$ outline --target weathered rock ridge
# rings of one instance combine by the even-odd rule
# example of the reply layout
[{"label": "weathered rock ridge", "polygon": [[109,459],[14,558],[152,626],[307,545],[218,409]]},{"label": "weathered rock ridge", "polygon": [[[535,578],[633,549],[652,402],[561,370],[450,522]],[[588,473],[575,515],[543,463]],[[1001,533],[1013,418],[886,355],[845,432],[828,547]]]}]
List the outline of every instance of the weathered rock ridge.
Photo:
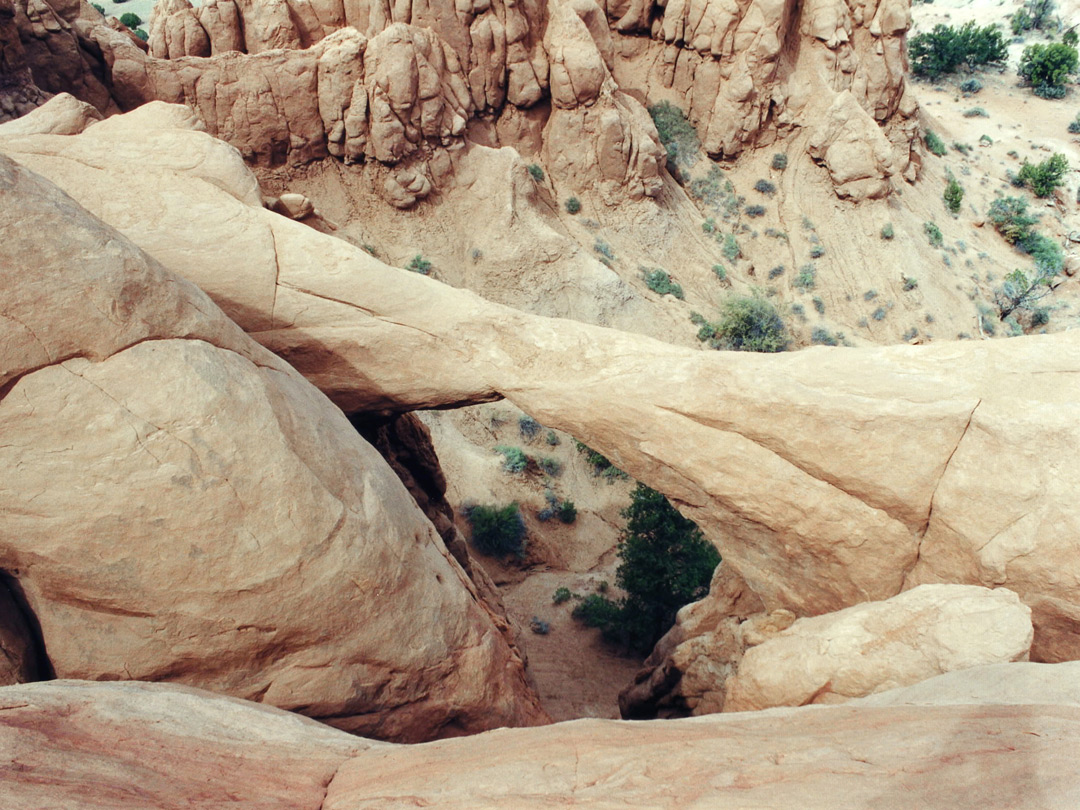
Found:
[{"label": "weathered rock ridge", "polygon": [[[180,108],[152,105],[94,125],[78,136],[0,136],[0,150],[47,176],[170,268],[200,285],[251,335],[295,366],[346,411],[395,412],[508,398],[546,425],[575,434],[641,480],[665,492],[722,550],[726,569],[746,582],[746,615],[783,609],[808,617],[891,596],[921,583],[958,583],[1011,588],[1033,610],[1033,660],[1056,661],[1079,657],[1080,597],[1073,568],[1080,522],[1072,487],[1080,462],[1077,418],[1080,339],[1075,332],[1002,341],[858,350],[816,349],[779,356],[692,351],[612,330],[522,314],[413,273],[389,268],[358,248],[261,208],[253,180],[234,150],[190,128],[190,115]],[[124,149],[138,149],[124,133],[129,126],[154,132],[158,150],[139,159],[144,185],[127,183]],[[1008,458],[1010,475],[988,475]],[[208,236],[207,222],[229,224]],[[193,222],[193,206],[207,214]]]},{"label": "weathered rock ridge", "polygon": [[[181,280],[46,181],[0,156],[0,280],[3,290],[0,338],[0,465],[15,472],[0,485],[0,567],[38,626],[40,640],[3,622],[0,627],[4,681],[30,677],[29,664],[44,665],[59,677],[177,681],[296,710],[370,736],[409,741],[545,719],[526,680],[523,661],[439,535],[382,459],[329,401],[286,364],[249,339],[194,285]],[[219,178],[211,159],[194,170],[208,186]],[[38,640],[47,660],[26,662]]]},{"label": "weathered rock ridge", "polygon": [[[450,810],[525,809],[571,806],[607,810],[629,807],[735,809],[749,807],[908,809],[914,800],[928,806],[1020,810],[1077,806],[1080,790],[1074,760],[1080,734],[1076,665],[1061,664],[1035,672],[1021,664],[995,668],[992,676],[1002,696],[982,678],[973,692],[954,682],[944,705],[925,705],[905,689],[881,695],[894,705],[801,708],[663,722],[574,721],[540,728],[504,730],[419,746],[373,744],[273,709],[171,685],[59,681],[0,688],[0,748],[13,754],[0,760],[0,801],[7,810],[102,807],[120,810],[240,807],[347,810],[431,805]],[[1047,690],[1059,700],[1048,704]]]},{"label": "weathered rock ridge", "polygon": [[380,179],[388,201],[405,207],[449,182],[447,150],[461,147],[470,122],[495,117],[506,143],[518,144],[521,111],[539,110],[546,163],[568,184],[601,184],[609,197],[637,198],[659,194],[662,151],[640,100],[674,99],[687,108],[708,153],[729,157],[805,128],[808,154],[827,168],[839,195],[859,199],[886,195],[893,175],[916,176],[917,107],[905,87],[904,36],[910,21],[905,0],[863,4],[824,0],[809,5],[777,1],[745,5],[658,3],[595,4],[590,0],[505,3],[380,6],[320,0],[261,3],[220,0],[195,8],[186,0],[165,0],[154,9],[148,55],[125,33],[111,29],[86,3],[55,10],[45,2],[12,1],[19,43],[37,85],[50,93],[68,91],[106,113],[156,100],[189,104],[213,134],[239,147],[249,161],[262,164],[301,163],[331,155],[347,161],[372,161],[387,168]]}]

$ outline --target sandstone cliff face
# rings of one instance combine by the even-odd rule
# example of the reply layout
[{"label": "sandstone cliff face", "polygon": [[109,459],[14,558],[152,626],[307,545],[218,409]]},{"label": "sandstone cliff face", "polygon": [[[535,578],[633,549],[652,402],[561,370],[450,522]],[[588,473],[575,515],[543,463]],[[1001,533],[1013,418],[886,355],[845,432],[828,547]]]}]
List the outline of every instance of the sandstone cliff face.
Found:
[{"label": "sandstone cliff face", "polygon": [[266,810],[365,810],[425,805],[461,810],[576,806],[598,810],[632,807],[668,808],[837,807],[873,810],[910,808],[913,796],[933,807],[1027,808],[1074,807],[1080,796],[1074,760],[1080,734],[1076,665],[1045,666],[1038,674],[1018,664],[992,672],[998,689],[987,689],[985,675],[972,691],[955,681],[946,686],[951,705],[928,705],[906,690],[881,695],[893,702],[878,706],[813,707],[655,723],[584,720],[530,729],[503,730],[420,746],[375,745],[276,710],[171,685],[59,681],[0,689],[0,747],[17,755],[0,760],[0,801],[7,810],[101,806],[117,810],[142,810],[147,807],[216,809],[229,804]]},{"label": "sandstone cliff face", "polygon": [[[59,677],[178,681],[286,707],[368,735],[408,741],[544,719],[524,678],[524,665],[431,524],[384,462],[328,401],[289,367],[249,339],[194,286],[176,277],[43,179],[3,157],[0,161],[0,269],[5,301],[0,348],[0,465],[20,472],[0,488],[0,570],[18,585],[39,629],[47,662]],[[204,183],[225,181],[212,160],[202,165]]]},{"label": "sandstone cliff face", "polygon": [[[1074,333],[1002,341],[859,350],[817,349],[779,356],[689,351],[628,334],[511,311],[413,273],[389,268],[358,248],[260,208],[251,178],[234,152],[204,134],[187,130],[180,109],[154,105],[95,125],[76,137],[0,138],[0,148],[51,178],[171,268],[199,284],[260,342],[285,358],[347,411],[394,412],[508,398],[541,422],[579,437],[637,478],[663,491],[704,529],[758,603],[752,612],[784,610],[807,617],[890,596],[924,581],[1008,587],[1033,609],[1034,659],[1061,660],[1078,657],[1075,577],[1061,575],[1062,560],[1074,560],[1079,517],[1067,492],[1080,456],[1075,414],[1080,345]],[[171,145],[143,168],[157,179],[139,188],[123,181],[123,126],[158,127],[155,137]],[[1002,457],[1027,484],[1018,498],[1006,480],[984,472]],[[205,222],[228,222],[228,229],[208,240]],[[189,216],[195,203],[209,214],[196,223]]]}]

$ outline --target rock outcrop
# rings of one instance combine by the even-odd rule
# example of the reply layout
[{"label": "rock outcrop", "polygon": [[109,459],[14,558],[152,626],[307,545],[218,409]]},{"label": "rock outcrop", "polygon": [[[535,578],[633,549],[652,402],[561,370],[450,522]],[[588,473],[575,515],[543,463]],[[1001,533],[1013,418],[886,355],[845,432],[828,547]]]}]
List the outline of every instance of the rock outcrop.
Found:
[{"label": "rock outcrop", "polygon": [[[524,664],[433,527],[382,459],[325,398],[292,369],[244,335],[199,289],[175,276],[45,180],[0,157],[0,270],[4,304],[0,327],[0,466],[19,471],[0,486],[0,571],[17,585],[39,631],[46,662],[58,677],[176,681],[289,708],[371,736],[411,741],[545,719],[524,676]],[[230,183],[227,166],[208,159],[189,178],[196,183]],[[258,205],[257,188],[242,171],[228,198]],[[79,139],[45,134],[66,143]]]},{"label": "rock outcrop", "polygon": [[[1030,611],[1011,591],[960,585],[924,585],[881,602],[862,603],[830,614],[796,620],[791,626],[762,639],[761,627],[754,627],[760,637],[743,636],[742,643],[752,643],[738,662],[737,672],[724,683],[724,711],[740,711],[817,703],[835,703],[921,682],[945,672],[987,664],[1027,660],[1032,638]],[[694,680],[699,684],[707,679],[699,676]]]},{"label": "rock outcrop", "polygon": [[[1079,658],[1080,599],[1068,561],[1075,560],[1080,518],[1070,489],[1080,463],[1076,412],[1080,341],[1075,332],[1002,341],[852,350],[822,348],[775,356],[692,351],[616,331],[516,312],[413,273],[390,268],[356,247],[263,209],[254,182],[234,151],[189,127],[180,108],[153,105],[94,125],[78,136],[0,137],[0,149],[46,175],[175,271],[198,284],[259,341],[290,362],[345,410],[387,413],[488,401],[505,396],[544,424],[577,436],[634,476],[665,492],[720,547],[727,568],[741,578],[760,612],[789,611],[797,617],[818,615],[867,601],[886,599],[917,584],[938,582],[1007,587],[1032,609],[1035,661]],[[153,181],[139,185],[124,181],[124,127],[155,128],[161,147],[138,170]],[[1000,459],[1009,459],[1009,477],[986,474]],[[208,222],[228,224],[208,236]],[[192,221],[194,205],[207,214]]]},{"label": "rock outcrop", "polygon": [[[420,746],[372,744],[278,711],[170,685],[58,682],[6,687],[0,691],[0,748],[14,753],[0,760],[0,802],[7,810],[99,806],[120,810],[142,810],[147,807],[216,809],[231,804],[275,810],[365,810],[429,805],[451,810],[540,809],[554,806],[687,808],[797,807],[871,809],[910,807],[914,797],[928,806],[1009,809],[1077,806],[1080,790],[1074,760],[1080,740],[1080,709],[1073,700],[1050,706],[1038,699],[1011,705],[928,705],[812,707],[654,723],[583,720],[529,729],[502,730]],[[1077,678],[1075,668],[1048,677],[1058,681]],[[1001,679],[1014,684],[1030,671],[1021,669]]]}]

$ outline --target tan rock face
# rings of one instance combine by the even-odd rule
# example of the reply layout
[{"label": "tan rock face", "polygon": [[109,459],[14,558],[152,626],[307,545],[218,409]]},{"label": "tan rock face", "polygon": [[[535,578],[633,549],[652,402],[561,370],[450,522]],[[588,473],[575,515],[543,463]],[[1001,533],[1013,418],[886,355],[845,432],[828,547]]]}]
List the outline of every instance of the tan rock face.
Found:
[{"label": "tan rock face", "polygon": [[[889,597],[923,581],[1007,586],[1034,610],[1034,659],[1059,660],[1077,657],[1078,595],[1068,561],[1077,557],[1078,514],[1065,490],[1080,471],[1080,437],[1075,418],[1080,341],[1073,333],[1001,341],[834,351],[823,348],[776,356],[691,351],[603,328],[527,315],[413,273],[388,268],[362,250],[262,209],[257,190],[234,151],[202,134],[187,131],[172,107],[153,106],[100,123],[72,138],[0,138],[0,149],[43,172],[170,267],[200,285],[262,343],[284,357],[347,411],[399,411],[508,398],[543,423],[578,436],[634,476],[663,491],[708,534],[765,612],[784,610],[806,617]],[[140,186],[124,181],[126,127],[148,128],[155,119],[163,149],[140,158],[140,171],[158,179]],[[984,472],[1004,457],[1028,478],[1022,487]],[[213,221],[230,224],[209,240],[204,228]],[[210,214],[195,223],[189,213],[195,203]],[[197,181],[212,166],[216,184]]]},{"label": "tan rock face", "polygon": [[[459,810],[578,806],[603,810],[627,807],[683,808],[784,807],[909,808],[914,797],[932,807],[1036,808],[1076,806],[1080,793],[1074,761],[1080,738],[1080,709],[1076,705],[1076,669],[1059,664],[1036,676],[1026,665],[1009,665],[996,674],[1007,705],[924,705],[813,707],[653,723],[583,720],[531,729],[503,730],[421,746],[372,744],[278,711],[171,685],[58,681],[0,689],[0,746],[18,755],[0,760],[0,802],[8,810],[100,806],[121,810],[155,807],[216,808],[229,804],[274,809],[363,810],[423,805]],[[1050,706],[1032,691],[1048,683],[1061,702]]]},{"label": "tan rock face", "polygon": [[921,586],[884,601],[864,603],[822,616],[798,619],[788,628],[743,641],[752,644],[738,663],[737,673],[726,681],[724,711],[739,711],[816,703],[833,703],[913,684],[949,671],[987,664],[1026,660],[1032,639],[1030,612],[1011,591],[960,585]]},{"label": "tan rock face", "polygon": [[172,275],[51,185],[4,158],[0,175],[0,264],[5,304],[0,351],[0,434],[18,439],[0,447],[0,465],[21,471],[0,492],[0,569],[18,582],[39,625],[50,664],[59,677],[179,681],[287,707],[369,735],[408,740],[544,719],[524,678],[524,666],[437,533],[384,462],[325,398],[287,366],[243,335],[198,289]]}]

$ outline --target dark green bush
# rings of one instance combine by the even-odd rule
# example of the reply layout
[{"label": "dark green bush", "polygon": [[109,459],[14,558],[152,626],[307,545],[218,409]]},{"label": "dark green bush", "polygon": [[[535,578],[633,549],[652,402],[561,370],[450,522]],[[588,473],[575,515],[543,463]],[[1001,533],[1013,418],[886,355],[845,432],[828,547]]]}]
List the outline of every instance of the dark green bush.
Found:
[{"label": "dark green bush", "polygon": [[1027,213],[1028,202],[1024,199],[1017,197],[1005,197],[994,200],[988,211],[988,217],[999,233],[1011,244],[1024,241],[1033,231],[1033,226],[1038,222],[1038,218]]},{"label": "dark green bush", "polygon": [[663,269],[657,268],[652,269],[643,269],[643,277],[648,288],[660,295],[671,295],[680,300],[684,299],[684,293],[681,285],[673,281],[669,273]]},{"label": "dark green bush", "polygon": [[722,251],[724,257],[730,261],[734,261],[742,255],[741,250],[735,236],[729,233],[725,237],[723,242]]},{"label": "dark green bush", "polygon": [[960,83],[959,88],[961,92],[967,95],[972,95],[976,94],[983,89],[983,84],[977,77],[971,77]]},{"label": "dark green bush", "polygon": [[754,186],[754,189],[760,193],[768,195],[774,194],[776,190],[775,184],[763,178],[757,181]]},{"label": "dark green bush", "polygon": [[121,23],[130,29],[135,29],[143,23],[143,20],[135,13],[128,12],[121,15],[119,19]]},{"label": "dark green bush", "polygon": [[148,41],[148,33],[143,28],[139,28],[134,31],[135,36],[144,42]]},{"label": "dark green bush", "polygon": [[534,418],[524,414],[518,419],[519,431],[522,437],[527,440],[532,440],[539,433],[541,426]]},{"label": "dark green bush", "polygon": [[503,469],[508,472],[515,473],[523,472],[528,467],[528,456],[520,448],[504,445],[496,445],[495,452],[504,456]]},{"label": "dark green bush", "polygon": [[482,553],[492,556],[504,556],[508,554],[523,554],[526,531],[524,522],[516,502],[501,506],[474,505],[466,507],[463,511],[470,524],[473,544]]},{"label": "dark green bush", "polygon": [[1070,76],[1076,73],[1080,64],[1077,49],[1062,43],[1051,43],[1027,46],[1023,51],[1017,73],[1033,88],[1035,93],[1050,98],[1061,98],[1065,93],[1055,94],[1058,89],[1063,89]]},{"label": "dark green bush", "polygon": [[832,346],[839,346],[838,338],[824,328],[819,326],[812,329],[811,342],[814,344]]},{"label": "dark green bush", "polygon": [[950,178],[946,186],[943,196],[947,209],[953,214],[957,214],[960,210],[962,201],[964,194],[963,190],[955,178]]},{"label": "dark green bush", "polygon": [[620,562],[615,582],[627,595],[617,602],[597,594],[590,595],[575,608],[573,615],[591,626],[601,628],[607,638],[642,654],[648,651],[674,623],[676,614],[682,606],[705,596],[714,570],[720,562],[720,554],[703,536],[695,524],[678,513],[660,493],[638,483],[629,506],[623,513],[628,523],[619,543]]},{"label": "dark green bush", "polygon": [[556,459],[552,457],[542,457],[537,460],[538,467],[546,474],[555,477],[559,476],[562,471],[562,464]]},{"label": "dark green bush", "polygon": [[926,130],[924,137],[924,141],[928,151],[937,156],[941,157],[947,155],[947,148],[944,142],[931,130]]},{"label": "dark green bush", "polygon": [[559,586],[554,592],[552,598],[553,603],[557,605],[562,604],[570,600],[573,596],[572,592],[565,586]]},{"label": "dark green bush", "polygon": [[680,166],[690,166],[695,161],[699,147],[699,139],[696,131],[681,109],[665,101],[648,108],[649,112],[668,157],[669,169],[676,169]]},{"label": "dark green bush", "polygon": [[1069,170],[1069,164],[1064,154],[1058,153],[1035,166],[1025,160],[1018,175],[1019,179],[1029,187],[1036,196],[1042,198],[1051,195],[1055,189],[1062,184],[1062,180]]},{"label": "dark green bush", "polygon": [[1001,31],[994,24],[979,28],[971,21],[958,28],[939,24],[932,31],[916,35],[909,40],[909,53],[912,71],[915,76],[933,79],[945,74],[953,73],[963,66],[970,70],[987,65],[1003,64],[1007,58],[1007,45]]},{"label": "dark green bush", "polygon": [[617,479],[624,479],[629,478],[627,474],[615,466],[605,457],[601,454],[593,450],[583,443],[575,440],[577,450],[584,455],[587,463],[592,466],[594,475],[599,475],[610,481]]},{"label": "dark green bush", "polygon": [[773,353],[785,350],[788,344],[786,329],[781,317],[772,303],[759,295],[730,297],[722,306],[719,320],[715,323],[702,325],[697,337],[716,349]]},{"label": "dark green bush", "polygon": [[537,182],[541,182],[545,179],[545,174],[542,168],[537,164],[532,164],[528,166],[528,171],[533,180]]},{"label": "dark green bush", "polygon": [[1019,36],[1027,31],[1043,29],[1049,27],[1052,21],[1052,15],[1056,7],[1053,0],[1028,0],[1020,10],[1014,13],[1010,25],[1013,33]]},{"label": "dark green bush", "polygon": [[810,290],[815,288],[816,284],[816,268],[812,263],[808,263],[800,268],[798,273],[793,283],[798,288],[804,290]]},{"label": "dark green bush", "polygon": [[1070,134],[1080,134],[1080,114],[1078,114],[1074,120],[1069,123],[1067,129]]},{"label": "dark green bush", "polygon": [[788,156],[783,153],[775,153],[772,158],[771,165],[772,169],[779,171],[782,171],[786,169],[788,164]]},{"label": "dark green bush", "polygon": [[747,216],[752,217],[758,217],[763,216],[766,212],[765,206],[760,205],[749,205],[744,209]]},{"label": "dark green bush", "polygon": [[432,267],[432,263],[421,255],[417,254],[404,269],[424,275],[429,275],[430,271]]},{"label": "dark green bush", "polygon": [[580,212],[581,208],[581,204],[578,198],[572,196],[565,201],[565,209],[569,214],[574,215]]},{"label": "dark green bush", "polygon": [[938,226],[932,222],[924,222],[924,231],[931,246],[934,247],[939,248],[943,246],[943,236]]},{"label": "dark green bush", "polygon": [[576,520],[577,514],[577,510],[575,505],[572,501],[566,500],[561,503],[557,509],[557,518],[563,523],[568,525],[573,524]]},{"label": "dark green bush", "polygon": [[102,5],[95,3],[91,3],[92,7],[104,16],[106,12]]},{"label": "dark green bush", "polygon": [[1032,257],[1038,270],[1054,275],[1061,271],[1064,261],[1064,257],[1062,249],[1058,242],[1042,234],[1032,233],[1016,243],[1018,248]]}]

